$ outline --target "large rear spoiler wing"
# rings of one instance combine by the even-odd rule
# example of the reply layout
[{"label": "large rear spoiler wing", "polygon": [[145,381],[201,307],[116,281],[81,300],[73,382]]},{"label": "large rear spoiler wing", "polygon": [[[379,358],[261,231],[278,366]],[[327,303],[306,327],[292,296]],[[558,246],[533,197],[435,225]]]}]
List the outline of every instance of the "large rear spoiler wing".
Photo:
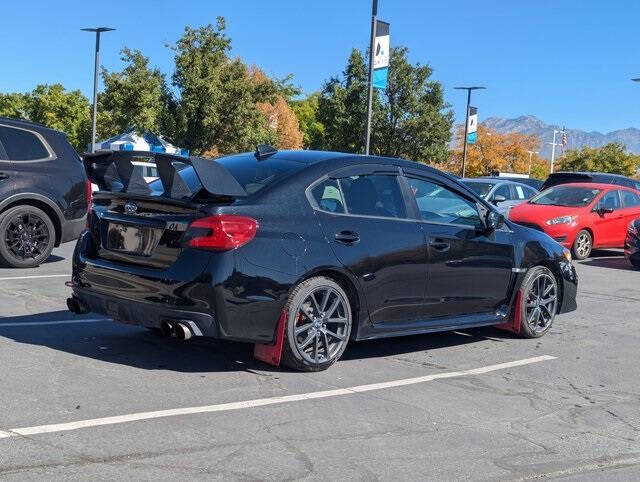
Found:
[{"label": "large rear spoiler wing", "polygon": [[100,190],[141,195],[149,195],[151,190],[141,173],[132,163],[136,158],[145,160],[153,158],[163,187],[163,196],[175,199],[195,196],[196,192],[192,191],[182,178],[173,163],[180,163],[192,166],[204,190],[212,196],[218,196],[238,198],[247,196],[247,192],[226,168],[214,160],[205,159],[193,156],[189,157],[163,153],[156,153],[144,151],[113,151],[108,150],[84,154],[83,161],[87,175],[90,181],[98,186]]}]

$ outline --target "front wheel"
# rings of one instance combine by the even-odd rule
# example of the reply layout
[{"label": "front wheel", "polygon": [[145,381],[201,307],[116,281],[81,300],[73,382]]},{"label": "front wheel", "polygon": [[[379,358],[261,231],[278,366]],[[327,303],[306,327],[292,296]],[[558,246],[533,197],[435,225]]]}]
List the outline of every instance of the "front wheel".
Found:
[{"label": "front wheel", "polygon": [[530,338],[535,338],[543,336],[551,327],[557,312],[559,299],[558,294],[558,286],[557,281],[553,273],[547,268],[543,266],[537,266],[530,270],[523,281],[521,290],[522,292],[521,320],[520,333],[523,337]]},{"label": "front wheel", "polygon": [[581,230],[577,234],[573,244],[573,254],[575,259],[579,260],[583,260],[589,257],[593,246],[593,240],[591,234],[585,230]]},{"label": "front wheel", "polygon": [[51,220],[44,211],[33,206],[23,205],[11,208],[0,215],[0,262],[15,268],[31,268],[39,265],[47,259],[54,247],[55,241],[55,229]]},{"label": "front wheel", "polygon": [[284,365],[297,370],[306,371],[321,371],[326,369],[338,360],[347,346],[352,326],[352,313],[348,297],[342,287],[332,280],[322,275],[305,280],[296,286],[290,296],[286,309],[287,319],[282,359]]}]

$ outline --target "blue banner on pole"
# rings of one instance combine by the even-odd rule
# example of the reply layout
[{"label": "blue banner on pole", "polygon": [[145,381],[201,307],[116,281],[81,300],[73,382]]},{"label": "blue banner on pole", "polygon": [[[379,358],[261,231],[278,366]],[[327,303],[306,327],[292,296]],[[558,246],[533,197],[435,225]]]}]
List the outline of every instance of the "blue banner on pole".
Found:
[{"label": "blue banner on pole", "polygon": [[477,138],[477,132],[471,132],[473,133],[469,133],[467,137],[467,143],[469,144],[473,144],[476,142]]},{"label": "blue banner on pole", "polygon": [[388,67],[383,67],[385,68],[374,69],[373,76],[373,87],[379,89],[386,89],[388,76]]}]

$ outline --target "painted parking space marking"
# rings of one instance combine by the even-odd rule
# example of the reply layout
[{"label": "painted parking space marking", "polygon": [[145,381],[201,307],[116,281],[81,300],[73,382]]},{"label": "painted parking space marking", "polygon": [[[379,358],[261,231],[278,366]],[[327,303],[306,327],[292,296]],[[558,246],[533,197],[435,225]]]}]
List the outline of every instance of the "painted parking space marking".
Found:
[{"label": "painted parking space marking", "polygon": [[20,276],[4,277],[0,277],[0,281],[23,280],[35,279],[58,278],[64,277],[71,278],[70,274],[53,274],[49,275],[40,275]]},{"label": "painted parking space marking", "polygon": [[4,323],[0,320],[0,328],[13,327],[41,326],[52,325],[72,324],[91,323],[95,323],[111,321],[111,319],[107,318],[94,318],[90,319],[73,319],[61,320],[47,321],[25,322],[8,322]]},{"label": "painted parking space marking", "polygon": [[443,379],[484,374],[492,372],[556,359],[556,357],[547,355],[490,365],[472,369],[440,373],[417,377],[363,385],[299,394],[202,406],[143,412],[63,423],[16,428],[0,432],[0,438],[5,438],[71,431],[86,428],[118,424],[178,416],[231,411],[287,403],[342,396],[418,384]]}]

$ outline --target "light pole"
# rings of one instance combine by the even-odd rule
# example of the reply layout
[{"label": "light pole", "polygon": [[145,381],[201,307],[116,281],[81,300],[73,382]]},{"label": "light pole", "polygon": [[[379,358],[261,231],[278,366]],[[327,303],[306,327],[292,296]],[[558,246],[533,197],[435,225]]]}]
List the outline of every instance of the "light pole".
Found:
[{"label": "light pole", "polygon": [[556,146],[562,145],[560,143],[556,143],[556,134],[563,131],[554,129],[553,134],[553,142],[550,143],[546,143],[552,145],[552,152],[550,164],[550,173],[553,174],[554,172],[555,154],[555,150]]},{"label": "light pole", "polygon": [[532,155],[534,154],[538,154],[538,151],[533,151],[529,150],[527,151],[529,154],[529,162],[528,173],[529,177],[531,175],[532,159]]},{"label": "light pole", "polygon": [[96,28],[83,28],[82,31],[95,32],[96,36],[95,51],[94,80],[93,93],[93,103],[92,126],[92,130],[91,153],[95,152],[96,134],[97,101],[98,77],[99,56],[100,42],[100,33],[116,30],[114,28],[106,27],[98,27]]},{"label": "light pole", "polygon": [[369,63],[368,82],[367,105],[366,130],[365,139],[365,155],[369,155],[370,149],[370,137],[372,109],[373,85],[373,68],[375,53],[375,42],[376,32],[377,16],[378,0],[372,0],[372,22],[371,27],[370,50]]},{"label": "light pole", "polygon": [[464,141],[463,153],[462,170],[462,177],[465,177],[466,162],[468,137],[468,126],[470,111],[471,92],[474,90],[483,90],[487,87],[477,86],[471,86],[469,87],[455,87],[456,90],[467,90],[468,95],[467,98],[467,102],[465,122]]}]

